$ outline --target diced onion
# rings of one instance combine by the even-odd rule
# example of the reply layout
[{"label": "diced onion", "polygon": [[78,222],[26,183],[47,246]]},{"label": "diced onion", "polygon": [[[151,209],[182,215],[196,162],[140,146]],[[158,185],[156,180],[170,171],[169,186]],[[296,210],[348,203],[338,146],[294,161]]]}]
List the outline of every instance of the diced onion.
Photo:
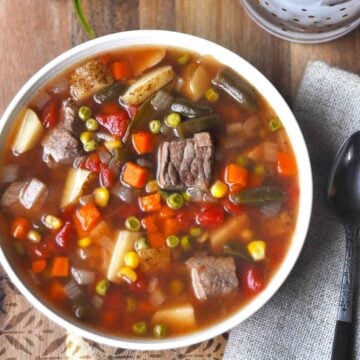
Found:
[{"label": "diced onion", "polygon": [[71,270],[72,275],[76,283],[80,285],[88,285],[94,282],[95,277],[95,273],[91,271],[72,267]]},{"label": "diced onion", "polygon": [[44,107],[51,99],[50,95],[44,91],[40,91],[37,95],[32,102],[32,105],[38,110],[42,110]]},{"label": "diced onion", "polygon": [[184,79],[180,77],[177,77],[176,79],[174,88],[176,92],[180,93],[184,83]]},{"label": "diced onion", "polygon": [[99,147],[97,153],[99,157],[101,162],[105,164],[110,163],[108,162],[112,159],[112,155],[110,153],[107,149],[103,147]]},{"label": "diced onion", "polygon": [[203,192],[200,188],[196,187],[191,187],[193,188],[188,188],[186,191],[187,195],[189,195],[192,201],[197,202],[202,201],[203,196]]},{"label": "diced onion", "polygon": [[94,200],[94,198],[93,194],[89,194],[87,195],[81,196],[79,199],[79,203],[83,206],[93,202]]},{"label": "diced onion", "polygon": [[205,202],[212,203],[217,201],[217,199],[215,197],[208,193],[204,193],[203,196],[203,201]]},{"label": "diced onion", "polygon": [[166,298],[163,292],[160,288],[156,288],[149,296],[149,302],[156,308],[160,307],[164,302],[165,302]]},{"label": "diced onion", "polygon": [[281,202],[278,202],[270,204],[264,206],[260,208],[261,213],[267,217],[272,217],[276,216],[279,212],[282,206],[282,204]]},{"label": "diced onion", "polygon": [[115,138],[109,134],[105,132],[96,132],[95,136],[96,140],[97,141],[101,140],[108,141],[113,141],[117,139],[113,139]]},{"label": "diced onion", "polygon": [[63,77],[56,79],[52,84],[51,90],[50,91],[55,94],[61,94],[66,92],[69,88],[69,84],[67,79]]},{"label": "diced onion", "polygon": [[139,166],[151,168],[153,167],[153,165],[151,161],[144,158],[138,158],[140,159],[136,159],[138,160],[136,161]]},{"label": "diced onion", "polygon": [[111,252],[112,249],[114,244],[113,245],[113,240],[106,236],[103,236],[98,239],[98,243],[103,249],[103,250]]},{"label": "diced onion", "polygon": [[74,300],[80,296],[82,292],[78,285],[75,283],[76,282],[72,280],[64,286],[64,291],[67,296],[70,300]]},{"label": "diced onion", "polygon": [[104,302],[103,298],[97,295],[95,295],[91,300],[92,305],[98,310],[102,307]]},{"label": "diced onion", "polygon": [[4,183],[11,183],[15,181],[18,178],[20,170],[20,166],[18,165],[9,165],[5,167],[4,167],[2,171],[1,178],[1,182]]},{"label": "diced onion", "polygon": [[112,194],[117,197],[121,200],[126,203],[132,203],[134,200],[136,196],[136,193],[134,189],[133,188],[129,188],[121,184],[118,184],[117,186],[116,184],[112,190]]},{"label": "diced onion", "polygon": [[275,162],[277,159],[278,147],[276,143],[270,142],[264,142],[263,145],[263,152],[264,160],[270,162]]},{"label": "diced onion", "polygon": [[254,136],[260,126],[260,122],[259,118],[255,115],[252,115],[245,120],[243,124],[243,128],[245,135],[250,136]]},{"label": "diced onion", "polygon": [[159,281],[157,277],[152,277],[149,282],[147,287],[147,291],[150,293],[154,292],[157,287],[158,289],[159,283]]},{"label": "diced onion", "polygon": [[152,98],[151,103],[151,105],[158,111],[166,111],[170,106],[173,101],[173,97],[171,95],[164,91],[161,90],[156,93],[156,95]]}]

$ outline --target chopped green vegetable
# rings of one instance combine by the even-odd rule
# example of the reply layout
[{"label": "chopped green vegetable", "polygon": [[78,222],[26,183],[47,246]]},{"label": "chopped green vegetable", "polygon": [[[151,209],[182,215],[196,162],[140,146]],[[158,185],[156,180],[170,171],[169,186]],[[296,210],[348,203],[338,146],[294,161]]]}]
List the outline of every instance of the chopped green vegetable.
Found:
[{"label": "chopped green vegetable", "polygon": [[163,338],[167,336],[168,330],[166,325],[164,324],[158,324],[153,327],[153,333],[154,337],[159,338]]},{"label": "chopped green vegetable", "polygon": [[91,117],[92,113],[91,109],[89,107],[85,106],[81,106],[78,111],[78,116],[79,116],[81,120],[85,121],[89,119]]},{"label": "chopped green vegetable", "polygon": [[185,117],[190,118],[199,117],[208,115],[214,111],[211,107],[202,105],[187,99],[179,98],[174,101],[171,106],[171,111],[178,113]]},{"label": "chopped green vegetable", "polygon": [[190,57],[188,53],[185,53],[181,56],[177,59],[177,60],[180,65],[184,65],[189,61]]},{"label": "chopped green vegetable", "polygon": [[272,203],[276,202],[283,201],[285,197],[285,193],[280,189],[275,187],[267,186],[262,186],[264,187],[255,188],[247,190],[242,191],[236,194],[230,195],[230,200],[237,204],[246,205],[259,206],[263,206]]},{"label": "chopped green vegetable", "polygon": [[97,120],[93,118],[89,118],[91,119],[86,120],[85,127],[86,125],[87,130],[91,131],[95,131],[99,129],[99,124]]},{"label": "chopped green vegetable", "polygon": [[199,227],[192,227],[190,230],[190,235],[194,237],[200,237],[203,233],[202,229]]},{"label": "chopped green vegetable", "polygon": [[165,120],[165,123],[168,127],[175,128],[181,123],[181,117],[179,113],[173,112],[168,115]]},{"label": "chopped green vegetable", "polygon": [[136,217],[135,216],[131,216],[127,218],[125,222],[125,226],[128,230],[137,232],[141,227],[141,223],[140,220]]},{"label": "chopped green vegetable", "polygon": [[93,96],[95,102],[99,104],[103,104],[117,101],[119,97],[124,91],[126,89],[126,85],[121,82],[117,82],[113,84],[100,91]]},{"label": "chopped green vegetable", "polygon": [[138,251],[144,250],[149,248],[149,245],[147,239],[144,237],[142,237],[138,239],[135,243],[135,250]]},{"label": "chopped green vegetable", "polygon": [[149,125],[149,129],[151,133],[157,135],[155,134],[159,134],[161,130],[161,122],[158,120],[153,120],[151,121],[150,121]]},{"label": "chopped green vegetable", "polygon": [[191,249],[192,246],[191,241],[191,237],[187,235],[185,235],[181,237],[180,242],[181,247],[186,251]]},{"label": "chopped green vegetable", "polygon": [[182,208],[184,204],[184,199],[181,194],[177,193],[172,193],[172,194],[168,196],[166,200],[168,207],[169,207],[176,210]]},{"label": "chopped green vegetable", "polygon": [[186,138],[191,136],[197,133],[213,130],[219,127],[222,123],[220,117],[216,115],[209,115],[204,117],[194,118],[189,120],[181,123],[175,128],[177,136],[182,138]]},{"label": "chopped green vegetable", "polygon": [[171,235],[166,238],[166,243],[168,247],[173,248],[178,246],[180,242],[180,240],[178,236],[174,235]]},{"label": "chopped green vegetable", "polygon": [[233,256],[239,257],[247,261],[252,261],[252,259],[247,255],[246,250],[243,249],[240,245],[236,244],[226,244],[223,246],[223,250],[225,254]]},{"label": "chopped green vegetable", "polygon": [[110,282],[104,278],[97,283],[96,288],[95,290],[97,294],[101,296],[105,296],[110,285]]},{"label": "chopped green vegetable", "polygon": [[89,24],[83,12],[82,6],[81,4],[81,0],[73,0],[73,3],[75,10],[77,16],[80,24],[87,35],[90,39],[92,39],[96,37],[95,31],[94,30]]},{"label": "chopped green vegetable", "polygon": [[145,335],[147,332],[147,325],[145,321],[139,321],[141,322],[137,322],[132,325],[132,330],[135,335]]},{"label": "chopped green vegetable", "polygon": [[270,131],[274,132],[278,130],[282,127],[281,121],[277,118],[272,118],[274,119],[271,119],[268,125],[268,126],[270,130]]},{"label": "chopped green vegetable", "polygon": [[220,70],[212,81],[214,85],[218,87],[224,91],[240,104],[241,107],[246,110],[251,112],[256,110],[258,106],[258,97],[255,89],[250,86],[240,75],[233,70],[227,67],[223,68],[225,69]]}]

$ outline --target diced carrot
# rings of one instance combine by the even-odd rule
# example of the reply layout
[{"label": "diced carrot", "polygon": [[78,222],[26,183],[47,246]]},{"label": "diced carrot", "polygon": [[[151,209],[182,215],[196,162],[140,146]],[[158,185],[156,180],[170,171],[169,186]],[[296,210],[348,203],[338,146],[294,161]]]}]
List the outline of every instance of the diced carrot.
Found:
[{"label": "diced carrot", "polygon": [[83,238],[87,236],[89,232],[84,230],[82,226],[82,224],[76,214],[76,212],[73,216],[73,222],[75,227],[76,233],[79,239]]},{"label": "diced carrot", "polygon": [[127,162],[124,167],[122,178],[125,183],[136,188],[141,188],[145,186],[148,176],[148,170],[136,164],[131,162]]},{"label": "diced carrot", "polygon": [[264,178],[263,176],[252,173],[249,175],[248,182],[249,187],[258,187],[262,185]]},{"label": "diced carrot", "polygon": [[279,174],[283,176],[296,176],[297,172],[297,167],[295,158],[292,154],[283,152],[279,152],[278,154],[277,161],[277,169]]},{"label": "diced carrot", "polygon": [[176,235],[178,232],[182,230],[182,227],[179,221],[175,218],[168,218],[164,219],[162,224],[163,226],[163,231],[166,237],[167,236],[172,235]]},{"label": "diced carrot", "polygon": [[[99,221],[100,221],[101,215],[94,203],[88,203],[80,208],[76,211],[75,216],[80,223],[82,228],[85,232],[89,231],[94,228]],[[75,224],[76,229],[78,224]]]},{"label": "diced carrot", "polygon": [[145,300],[141,300],[138,305],[139,307],[139,311],[142,313],[149,314],[153,314],[154,310],[155,312],[155,308],[149,301]]},{"label": "diced carrot", "polygon": [[145,131],[140,131],[138,132],[133,134],[132,137],[132,143],[134,148],[137,153],[141,155],[141,154],[150,153],[153,151],[154,147],[155,144],[153,135],[149,132]]},{"label": "diced carrot", "polygon": [[51,267],[50,274],[53,277],[65,277],[69,276],[69,259],[68,257],[64,257],[58,256],[53,259],[53,262]]},{"label": "diced carrot", "polygon": [[230,185],[234,184],[242,188],[247,186],[248,180],[248,170],[245,168],[236,164],[230,164],[226,166],[225,171],[225,182]]},{"label": "diced carrot", "polygon": [[43,259],[41,260],[33,261],[32,264],[32,269],[33,273],[37,274],[43,272],[45,269],[47,265],[47,263],[45,259]]},{"label": "diced carrot", "polygon": [[148,233],[155,233],[159,232],[159,228],[157,224],[157,218],[155,215],[151,215],[142,219],[142,224]]},{"label": "diced carrot", "polygon": [[166,240],[164,234],[158,232],[156,233],[149,233],[148,236],[148,240],[152,248],[160,248],[164,246],[165,246]]},{"label": "diced carrot", "polygon": [[111,64],[111,69],[113,76],[115,80],[120,80],[129,79],[131,76],[130,66],[129,62],[125,61],[118,61]]},{"label": "diced carrot", "polygon": [[146,212],[150,212],[157,211],[161,209],[161,198],[160,194],[156,193],[148,195],[141,197],[139,197],[139,204],[142,211]]},{"label": "diced carrot", "polygon": [[50,299],[57,301],[62,300],[66,297],[63,285],[58,281],[53,281],[50,286],[48,292]]},{"label": "diced carrot", "polygon": [[163,205],[160,210],[158,215],[160,219],[164,219],[174,217],[177,215],[177,212],[174,210],[165,205]]},{"label": "diced carrot", "polygon": [[18,217],[20,218],[15,218],[12,223],[11,229],[11,233],[14,238],[19,239],[25,239],[30,227],[30,224],[28,220],[24,218]]}]

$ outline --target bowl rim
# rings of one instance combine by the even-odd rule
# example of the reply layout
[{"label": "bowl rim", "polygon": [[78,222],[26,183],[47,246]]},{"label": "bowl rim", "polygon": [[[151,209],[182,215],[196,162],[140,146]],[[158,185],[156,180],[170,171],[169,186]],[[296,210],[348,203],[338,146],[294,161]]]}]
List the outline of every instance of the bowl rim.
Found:
[{"label": "bowl rim", "polygon": [[17,93],[4,112],[0,126],[0,138],[6,136],[6,132],[11,128],[13,121],[34,92],[38,90],[55,75],[72,65],[92,56],[108,51],[135,46],[142,46],[149,45],[181,48],[196,52],[201,55],[210,54],[218,61],[231,67],[254,85],[281,119],[291,142],[297,161],[299,173],[299,186],[300,190],[297,220],[291,243],[283,261],[265,289],[250,302],[228,317],[218,323],[189,334],[161,340],[153,340],[119,337],[96,330],[66,318],[59,314],[54,307],[50,308],[37,298],[35,294],[24,284],[16,270],[7,258],[4,250],[0,245],[0,262],[12,281],[32,305],[50,319],[65,329],[85,338],[107,345],[134,350],[164,350],[187,346],[204,341],[224,333],[239,324],[259,310],[280,288],[290,273],[299,256],[305,241],[311,215],[313,191],[311,166],[307,149],[303,136],[294,115],[285,101],[277,90],[264,75],[239,55],[211,41],[195,36],[178,32],[159,30],[134,30],[104,36],[81,44],[63,53],[45,65],[28,80]]}]

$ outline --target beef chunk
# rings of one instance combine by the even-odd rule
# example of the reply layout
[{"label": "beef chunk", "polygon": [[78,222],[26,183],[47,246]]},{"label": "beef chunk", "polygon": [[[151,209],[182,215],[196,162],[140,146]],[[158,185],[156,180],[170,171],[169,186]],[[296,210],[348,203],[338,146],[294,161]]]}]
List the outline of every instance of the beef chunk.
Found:
[{"label": "beef chunk", "polygon": [[49,167],[53,167],[57,164],[69,165],[72,164],[75,159],[82,155],[82,151],[80,150],[79,141],[71,135],[71,133],[65,129],[61,127],[57,127],[50,130],[43,140],[42,142],[43,150],[43,158],[44,162],[48,164]]},{"label": "beef chunk", "polygon": [[68,100],[63,101],[62,108],[61,106],[60,121],[60,126],[67,130],[68,131],[73,134],[77,134],[80,130],[78,126],[82,124],[77,120],[76,112],[77,114],[77,107],[74,101],[70,98],[66,99]]},{"label": "beef chunk", "polygon": [[169,142],[165,142],[159,147],[158,154],[158,159],[159,165],[157,175],[157,180],[161,188],[165,190],[173,190],[182,191],[189,187],[199,186],[201,188],[209,186],[211,180],[212,170],[212,163],[214,152],[214,146],[208,133],[199,133],[194,135],[194,139],[177,140]]},{"label": "beef chunk", "polygon": [[236,275],[235,263],[233,258],[229,257],[215,257],[207,256],[205,257],[193,257],[186,261],[186,264],[190,271],[193,289],[195,296],[200,300],[205,300],[213,296],[224,295],[232,292],[238,288],[238,281]]},{"label": "beef chunk", "polygon": [[11,213],[24,213],[24,209],[31,210],[38,210],[41,206],[46,196],[47,196],[48,190],[45,184],[39,180],[35,178],[25,181],[21,181],[13,183],[7,187],[1,199],[1,206],[7,211]]}]

